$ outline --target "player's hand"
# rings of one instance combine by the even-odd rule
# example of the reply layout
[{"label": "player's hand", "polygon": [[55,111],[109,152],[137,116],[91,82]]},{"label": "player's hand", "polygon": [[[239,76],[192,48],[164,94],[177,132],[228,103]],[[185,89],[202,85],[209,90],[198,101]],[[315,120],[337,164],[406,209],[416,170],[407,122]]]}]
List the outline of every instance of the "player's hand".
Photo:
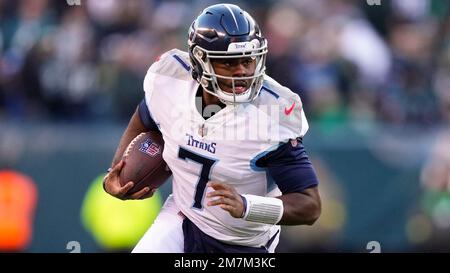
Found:
[{"label": "player's hand", "polygon": [[127,195],[128,191],[134,186],[134,182],[130,181],[123,186],[121,186],[120,179],[120,172],[125,164],[125,163],[122,159],[119,163],[114,166],[111,170],[105,177],[103,182],[105,191],[111,195],[122,200],[133,199],[143,199],[151,197],[157,189],[150,190],[150,188],[146,187],[135,193],[131,195]]},{"label": "player's hand", "polygon": [[229,212],[232,217],[237,218],[242,218],[244,211],[244,206],[242,198],[240,194],[236,191],[234,187],[223,183],[211,181],[206,186],[213,188],[214,191],[208,193],[207,196],[211,200],[207,202],[207,206],[219,206],[223,209]]}]

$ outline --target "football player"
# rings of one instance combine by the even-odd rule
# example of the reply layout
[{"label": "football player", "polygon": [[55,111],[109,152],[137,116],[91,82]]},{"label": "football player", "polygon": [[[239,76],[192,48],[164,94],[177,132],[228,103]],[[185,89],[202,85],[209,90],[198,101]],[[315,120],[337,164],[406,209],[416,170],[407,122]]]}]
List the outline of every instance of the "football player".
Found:
[{"label": "football player", "polygon": [[[128,143],[141,132],[152,130],[161,132],[165,143],[163,157],[173,173],[173,192],[167,199],[158,217],[132,252],[274,252],[279,240],[280,225],[312,225],[318,218],[321,212],[321,203],[318,191],[318,179],[301,140],[309,128],[299,96],[264,73],[267,50],[267,42],[254,19],[238,6],[229,4],[217,4],[204,9],[191,25],[188,37],[188,53],[175,48],[163,54],[148,70],[143,85],[145,96],[132,117],[122,137],[113,160],[113,167],[104,180],[105,190],[113,196],[123,199],[127,191],[134,185],[131,181],[121,188],[119,181],[119,173],[124,164],[121,157]],[[145,188],[130,197],[137,199],[150,197],[155,191]]]}]

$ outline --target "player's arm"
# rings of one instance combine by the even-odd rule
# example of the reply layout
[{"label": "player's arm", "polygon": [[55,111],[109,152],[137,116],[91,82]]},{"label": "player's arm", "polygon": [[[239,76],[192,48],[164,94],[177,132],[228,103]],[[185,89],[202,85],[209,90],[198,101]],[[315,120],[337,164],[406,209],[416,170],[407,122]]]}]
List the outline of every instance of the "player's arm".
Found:
[{"label": "player's arm", "polygon": [[[289,193],[276,197],[282,201],[283,207],[282,218],[276,224],[285,225],[311,225],[319,218],[321,211],[321,202],[317,186],[315,186],[296,193]],[[208,206],[213,206],[218,205],[223,209],[228,211],[230,215],[236,218],[244,218],[246,210],[249,202],[231,186],[224,183],[216,182],[210,182],[207,184],[215,190],[207,195],[212,200],[208,202]]]},{"label": "player's arm", "polygon": [[316,174],[301,142],[300,138],[295,146],[289,142],[282,145],[276,150],[259,159],[256,163],[258,167],[266,168],[269,176],[271,176],[283,194],[276,198],[251,195],[245,194],[241,195],[231,186],[224,183],[214,182],[208,184],[215,190],[207,195],[212,200],[208,202],[208,205],[213,206],[217,205],[226,210],[235,218],[243,218],[249,221],[261,222],[271,224],[294,225],[311,225],[319,218],[321,211],[321,202],[317,187],[318,181]]},{"label": "player's arm", "polygon": [[151,118],[144,100],[138,105],[135,111],[130,120],[127,127],[121,137],[119,144],[117,148],[112,162],[112,167],[118,163],[119,163],[125,150],[131,141],[138,135],[143,132],[153,131],[151,130],[159,131],[154,122]]},{"label": "player's arm", "polygon": [[276,150],[266,155],[259,163],[267,168],[268,175],[273,179],[283,194],[277,198],[281,199],[283,203],[283,214],[279,224],[286,225],[311,225],[319,218],[321,211],[321,201],[317,186],[319,182],[314,168],[307,154],[300,137],[295,140],[290,141],[282,145]]},{"label": "player's arm", "polygon": [[[113,159],[111,169],[104,180],[104,188],[106,192],[118,198],[123,199],[126,194],[135,184],[131,181],[130,181],[122,187],[119,180],[119,174],[125,163],[122,159],[122,156],[129,143],[138,135],[143,132],[154,131],[159,131],[155,123],[151,117],[148,109],[144,99],[136,109],[129,122],[127,127],[123,133]],[[127,198],[132,199],[141,199],[149,197],[154,193],[146,187]]]},{"label": "player's arm", "polygon": [[321,202],[317,185],[297,193],[288,193],[277,197],[283,201],[283,214],[282,218],[278,224],[285,225],[312,225],[319,217],[321,213]]}]

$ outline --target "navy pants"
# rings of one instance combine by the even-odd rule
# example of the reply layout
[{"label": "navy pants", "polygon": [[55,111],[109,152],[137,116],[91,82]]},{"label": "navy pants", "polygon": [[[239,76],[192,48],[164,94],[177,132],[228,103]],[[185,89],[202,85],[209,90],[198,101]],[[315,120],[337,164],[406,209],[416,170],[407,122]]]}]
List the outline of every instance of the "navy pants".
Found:
[{"label": "navy pants", "polygon": [[[223,243],[204,233],[194,224],[186,217],[185,217],[182,225],[184,237],[184,252],[187,253],[268,253],[267,249],[273,241],[272,238],[269,242],[267,247],[260,247],[260,248],[245,246],[234,245]],[[274,239],[277,234],[275,234]]]}]

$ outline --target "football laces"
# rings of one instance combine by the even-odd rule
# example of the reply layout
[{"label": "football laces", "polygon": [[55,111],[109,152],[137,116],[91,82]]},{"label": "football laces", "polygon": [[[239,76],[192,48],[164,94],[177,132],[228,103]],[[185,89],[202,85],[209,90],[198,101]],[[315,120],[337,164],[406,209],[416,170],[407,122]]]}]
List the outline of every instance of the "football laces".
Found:
[{"label": "football laces", "polygon": [[123,157],[127,157],[133,148],[136,143],[142,136],[146,134],[145,132],[144,132],[140,134],[133,139],[127,147],[123,155]]}]

